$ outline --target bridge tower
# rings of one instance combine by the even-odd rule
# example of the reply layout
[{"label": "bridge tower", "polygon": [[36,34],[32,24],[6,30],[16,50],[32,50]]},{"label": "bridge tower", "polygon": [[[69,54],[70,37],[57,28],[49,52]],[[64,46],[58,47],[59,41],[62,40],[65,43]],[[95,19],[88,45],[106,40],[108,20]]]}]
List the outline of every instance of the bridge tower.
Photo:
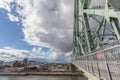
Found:
[{"label": "bridge tower", "polygon": [[74,20],[73,37],[73,51],[72,58],[78,58],[79,56],[86,55],[90,53],[91,53],[91,51],[95,50],[103,46],[118,40],[120,39],[120,28],[119,19],[120,15],[118,15],[119,10],[120,6],[120,0],[74,0]]}]

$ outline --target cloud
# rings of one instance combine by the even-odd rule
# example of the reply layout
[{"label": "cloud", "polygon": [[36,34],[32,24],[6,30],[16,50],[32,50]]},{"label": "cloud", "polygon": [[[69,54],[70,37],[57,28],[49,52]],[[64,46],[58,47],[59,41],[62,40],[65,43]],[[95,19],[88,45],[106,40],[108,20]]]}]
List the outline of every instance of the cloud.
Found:
[{"label": "cloud", "polygon": [[[1,1],[0,2],[0,8],[6,9],[5,10],[9,13],[7,13],[10,20],[14,22],[16,22],[20,21],[23,27],[23,30],[22,28],[24,35],[24,41],[25,41],[31,45],[38,46],[44,46],[49,47],[56,50],[57,52],[57,50],[61,52],[61,55],[64,55],[64,53],[68,53],[71,51],[72,45],[72,40],[73,16],[73,1],[75,0],[3,0]],[[18,15],[13,15],[16,14]],[[58,53],[57,55],[59,55]]]},{"label": "cloud", "polygon": [[0,60],[5,61],[10,61],[20,59],[26,58],[30,56],[30,54],[27,54],[30,52],[26,50],[19,50],[9,47],[5,47],[1,49],[0,50]]},{"label": "cloud", "polygon": [[19,21],[18,17],[16,17],[13,15],[9,13],[7,14],[10,20],[14,22],[18,22]]},{"label": "cloud", "polygon": [[46,52],[47,51],[43,51],[42,48],[36,47],[34,47],[32,51],[25,50],[21,50],[13,48],[8,46],[8,47],[1,48],[0,51],[0,61],[6,61],[4,62],[8,61],[21,60],[25,59],[23,58],[28,58],[29,60],[44,61],[50,61],[48,62],[53,61],[64,61],[64,62],[69,61],[68,57],[69,58],[68,54],[66,54],[64,55],[59,52],[58,54],[58,51],[51,50]]},{"label": "cloud", "polygon": [[[31,56],[32,54],[33,58],[43,58],[48,59],[50,54],[51,54],[50,51],[44,51],[42,47],[34,47],[31,52]],[[37,57],[35,57],[35,56],[36,56]]]},{"label": "cloud", "polygon": [[[42,59],[46,60],[50,59],[49,56],[48,52],[49,54],[49,52],[42,51],[42,49],[40,50],[41,49],[35,50],[35,48],[33,48],[33,51],[23,50],[16,49],[8,46],[9,47],[5,47],[1,49],[0,50],[0,61],[8,61],[19,60],[23,60],[24,58],[33,59],[37,59],[35,60],[41,59],[42,61]],[[36,53],[36,51],[37,51],[37,52]]]},{"label": "cloud", "polygon": [[[25,36],[24,40],[28,43],[32,45],[43,46],[51,47],[53,48],[60,49],[62,51],[66,52],[71,50],[72,40],[72,23],[73,23],[71,6],[67,4],[65,6],[65,2],[64,1],[56,0],[58,1],[54,0],[50,1],[46,0],[42,0],[38,1],[33,1],[33,4],[28,8],[24,10],[27,10],[23,12],[28,12],[27,15],[23,21],[23,25],[24,27],[23,31],[25,35]],[[69,3],[71,2],[69,1],[68,1]],[[31,8],[32,9],[32,13],[31,10]],[[68,9],[67,11],[65,10]],[[70,10],[69,8],[70,6]],[[32,8],[31,7],[32,5]]]},{"label": "cloud", "polygon": [[51,49],[49,51],[45,51],[41,48],[43,47],[34,47],[32,51],[32,53],[35,53],[32,55],[37,55],[35,56],[40,57],[40,55],[42,59],[45,59],[51,61],[60,61],[65,62],[70,60],[70,56],[71,52],[67,53],[64,53],[64,54],[60,51],[59,50]]},{"label": "cloud", "polygon": [[2,8],[8,11],[9,12],[11,12],[10,2],[14,1],[12,0],[1,0],[0,3],[0,8]]},{"label": "cloud", "polygon": [[52,48],[49,55],[49,59],[54,61],[63,62],[69,62],[71,58],[70,57],[70,56],[72,52],[65,53],[61,53],[63,52],[57,50],[57,51],[53,49]]},{"label": "cloud", "polygon": [[34,47],[32,50],[32,52],[39,53],[42,51],[42,47],[36,47],[38,48]]}]

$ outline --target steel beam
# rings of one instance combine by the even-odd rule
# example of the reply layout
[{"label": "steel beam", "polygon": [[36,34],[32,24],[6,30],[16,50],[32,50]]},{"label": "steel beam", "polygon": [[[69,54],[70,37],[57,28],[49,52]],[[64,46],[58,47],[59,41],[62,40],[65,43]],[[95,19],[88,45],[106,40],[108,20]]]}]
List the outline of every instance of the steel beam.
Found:
[{"label": "steel beam", "polygon": [[[105,9],[106,8],[102,8],[100,9],[84,9],[83,12],[88,14],[92,14],[96,15],[105,16],[104,14],[106,14]],[[115,11],[113,10],[115,9],[109,9],[108,12],[109,13],[108,16],[116,18],[118,17]]]},{"label": "steel beam", "polygon": [[[110,1],[111,0],[104,0],[106,1],[104,7],[93,8],[89,8],[89,7],[91,0],[74,0],[74,22],[73,39],[73,55],[75,55],[75,57],[81,56],[82,55],[86,55],[88,52],[88,54],[92,52],[90,51],[97,49],[99,47],[101,47],[107,44],[109,44],[110,41],[119,40],[120,40],[120,28],[118,18],[118,16],[114,8],[115,7],[109,6],[112,5]],[[89,21],[91,16],[94,17],[91,19],[94,19],[97,23],[97,25],[94,25],[92,24],[95,29],[93,31],[91,28],[90,22],[92,21]],[[101,16],[102,20],[100,19],[99,21],[99,17],[95,17],[97,16]],[[82,27],[82,29],[80,33],[79,27]],[[79,25],[80,22],[82,26]],[[79,13],[80,11],[80,15]],[[79,9],[80,8],[82,9]]]}]

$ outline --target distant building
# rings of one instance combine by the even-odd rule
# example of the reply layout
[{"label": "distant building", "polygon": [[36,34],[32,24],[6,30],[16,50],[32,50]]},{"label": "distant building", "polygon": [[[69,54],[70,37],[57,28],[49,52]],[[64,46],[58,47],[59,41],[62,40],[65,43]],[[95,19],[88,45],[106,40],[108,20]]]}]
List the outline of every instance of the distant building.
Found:
[{"label": "distant building", "polygon": [[14,63],[11,64],[11,67],[21,67],[22,66],[20,62],[16,60],[12,62]]},{"label": "distant building", "polygon": [[0,61],[0,65],[3,65],[4,61]]},{"label": "distant building", "polygon": [[29,63],[27,58],[26,58],[21,62],[16,60],[12,62],[14,63],[11,64],[11,67],[24,67],[28,65]]},{"label": "distant building", "polygon": [[23,61],[23,63],[25,66],[29,64],[29,62],[27,58],[26,57]]}]

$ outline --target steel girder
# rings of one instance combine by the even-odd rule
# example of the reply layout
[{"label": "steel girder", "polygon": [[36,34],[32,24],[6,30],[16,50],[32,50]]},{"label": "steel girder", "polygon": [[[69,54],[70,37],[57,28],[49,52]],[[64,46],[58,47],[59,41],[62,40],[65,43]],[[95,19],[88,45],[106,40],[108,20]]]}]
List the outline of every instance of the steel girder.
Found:
[{"label": "steel girder", "polygon": [[[115,10],[111,5],[110,3],[112,2],[108,2],[108,0],[105,0],[105,5],[101,7],[102,6],[96,7],[98,8],[92,7],[94,8],[89,8],[89,6],[92,0],[74,0],[74,22],[73,39],[73,52],[72,56],[75,57],[75,58],[80,56],[83,55],[89,54],[91,51],[103,46],[107,44],[110,44],[108,43],[112,41],[119,40],[120,38],[120,30],[119,25],[118,16]],[[93,23],[91,28],[91,25],[90,25],[92,20],[94,20],[99,25],[93,25]],[[101,19],[100,19],[95,16],[101,16]],[[78,29],[81,27],[82,27],[82,30]],[[91,20],[89,19],[93,19]],[[112,0],[109,0],[110,1]],[[80,24],[82,25],[79,25]],[[92,29],[93,28],[95,29]]]}]

